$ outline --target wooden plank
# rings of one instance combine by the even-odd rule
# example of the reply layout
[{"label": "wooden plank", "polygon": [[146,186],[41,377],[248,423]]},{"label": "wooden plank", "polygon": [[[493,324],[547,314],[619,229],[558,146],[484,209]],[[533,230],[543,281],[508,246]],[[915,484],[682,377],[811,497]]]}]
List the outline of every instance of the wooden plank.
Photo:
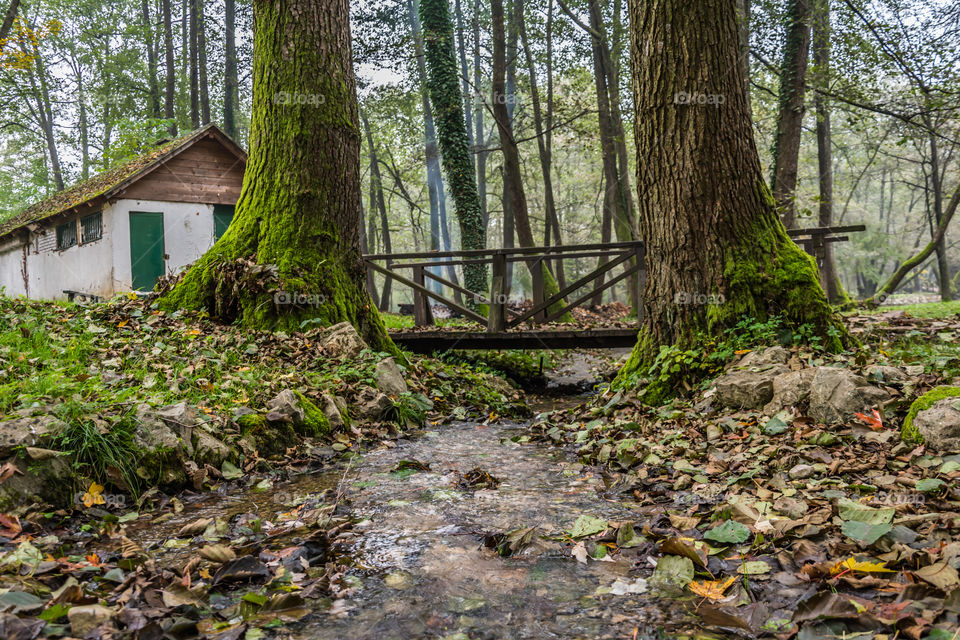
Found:
[{"label": "wooden plank", "polygon": [[[618,251],[589,251],[555,256],[529,255],[507,257],[507,263],[517,263],[521,262],[528,263],[537,260],[547,259],[552,260],[561,260],[607,256],[618,253]],[[458,266],[470,264],[488,264],[492,261],[492,257],[484,258],[414,262],[393,263],[395,268],[435,267]]]},{"label": "wooden plank", "polygon": [[506,257],[504,253],[496,253],[493,260],[490,299],[488,307],[488,313],[487,332],[502,332],[506,326],[506,316],[507,278]]},{"label": "wooden plank", "polygon": [[473,311],[446,299],[441,295],[430,290],[401,275],[391,272],[385,268],[368,261],[367,266],[384,275],[423,293],[427,296],[439,301],[449,307],[455,309],[465,316],[481,324],[486,324],[487,319]]},{"label": "wooden plank", "polygon": [[[431,307],[428,300],[421,291],[414,290],[414,311],[415,325],[419,327],[422,326],[430,326],[434,325],[434,321]],[[424,268],[418,268],[413,270],[413,280],[422,287],[425,286]]]},{"label": "wooden plank", "polygon": [[407,350],[419,353],[425,353],[455,349],[475,350],[502,349],[537,349],[616,348],[629,348],[635,345],[637,340],[637,328],[616,328],[573,331],[553,331],[549,330],[493,333],[485,332],[437,331],[391,332],[390,336],[397,345]]},{"label": "wooden plank", "polygon": [[608,262],[571,284],[541,303],[528,310],[512,320],[508,325],[510,328],[516,326],[532,316],[540,310],[547,309],[554,304],[563,300],[566,296],[587,284],[591,281],[629,260],[632,256],[634,252],[624,252],[612,261]]},{"label": "wooden plank", "polygon": [[502,252],[508,255],[525,255],[548,254],[553,257],[557,254],[567,253],[580,250],[609,250],[633,248],[642,245],[642,241],[628,241],[630,242],[606,243],[597,243],[578,245],[565,245],[558,247],[536,247],[505,249],[486,249],[434,252],[397,253],[393,254],[369,254],[362,256],[367,260],[380,260],[391,259],[395,260],[410,259],[456,258],[465,257],[490,256],[498,252]]}]

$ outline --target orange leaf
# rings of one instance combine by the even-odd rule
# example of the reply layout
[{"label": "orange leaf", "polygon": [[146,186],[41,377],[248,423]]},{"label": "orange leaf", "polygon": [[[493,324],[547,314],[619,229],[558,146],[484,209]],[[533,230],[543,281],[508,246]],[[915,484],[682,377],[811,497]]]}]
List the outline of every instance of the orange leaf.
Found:
[{"label": "orange leaf", "polygon": [[868,425],[872,430],[877,431],[883,429],[883,423],[879,412],[875,408],[872,411],[872,416],[857,412],[855,416]]},{"label": "orange leaf", "polygon": [[724,597],[724,593],[737,579],[734,575],[724,580],[697,582],[693,581],[688,584],[688,588],[696,594],[712,600],[718,600]]}]

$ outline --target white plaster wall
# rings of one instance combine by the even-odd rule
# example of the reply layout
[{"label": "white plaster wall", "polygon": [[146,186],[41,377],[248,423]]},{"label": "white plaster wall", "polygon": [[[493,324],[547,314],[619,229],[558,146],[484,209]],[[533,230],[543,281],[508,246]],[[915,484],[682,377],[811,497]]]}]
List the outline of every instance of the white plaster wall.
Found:
[{"label": "white plaster wall", "polygon": [[129,212],[163,212],[166,263],[166,274],[174,274],[203,255],[214,243],[213,205],[189,203],[178,203],[155,201],[122,199],[114,202],[111,208],[113,213],[113,230],[116,239],[113,243],[113,278],[115,291],[129,291],[132,287],[131,259],[129,244]]},{"label": "white plaster wall", "polygon": [[64,289],[106,297],[113,294],[113,225],[110,207],[106,205],[101,211],[102,237],[96,241],[75,246],[63,251],[56,250],[56,223],[45,226],[32,240],[28,257],[29,297],[35,299],[65,299]]},{"label": "white plaster wall", "polygon": [[9,297],[27,294],[23,277],[23,241],[19,238],[0,241],[0,287],[5,295]]}]

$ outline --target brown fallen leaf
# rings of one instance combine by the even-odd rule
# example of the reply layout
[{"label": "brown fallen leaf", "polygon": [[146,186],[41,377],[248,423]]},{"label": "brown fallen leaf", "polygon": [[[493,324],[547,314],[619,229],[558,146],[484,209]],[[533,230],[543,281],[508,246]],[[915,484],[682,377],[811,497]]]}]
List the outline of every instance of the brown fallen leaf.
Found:
[{"label": "brown fallen leaf", "polygon": [[8,462],[0,466],[0,485],[15,474],[24,475],[13,462]]}]

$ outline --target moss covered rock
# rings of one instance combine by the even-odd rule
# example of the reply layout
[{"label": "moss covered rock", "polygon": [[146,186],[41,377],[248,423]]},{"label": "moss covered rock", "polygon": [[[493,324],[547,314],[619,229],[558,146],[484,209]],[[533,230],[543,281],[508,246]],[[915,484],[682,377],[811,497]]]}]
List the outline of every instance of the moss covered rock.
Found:
[{"label": "moss covered rock", "polygon": [[915,443],[926,443],[933,448],[940,451],[951,451],[960,449],[960,386],[941,386],[933,389],[916,399],[911,406],[901,429],[901,436],[904,441]]}]

